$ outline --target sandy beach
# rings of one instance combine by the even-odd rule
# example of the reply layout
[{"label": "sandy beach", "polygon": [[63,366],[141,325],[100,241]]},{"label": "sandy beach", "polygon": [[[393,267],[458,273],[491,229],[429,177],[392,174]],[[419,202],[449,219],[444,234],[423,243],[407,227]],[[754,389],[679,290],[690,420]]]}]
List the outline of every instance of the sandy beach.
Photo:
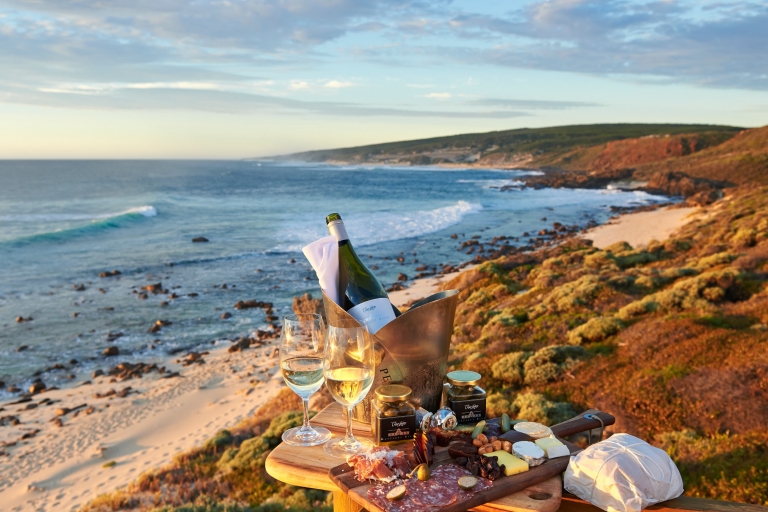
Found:
[{"label": "sandy beach", "polygon": [[[144,376],[118,382],[108,375],[94,378],[92,383],[36,394],[27,402],[3,404],[0,416],[6,427],[0,430],[0,500],[4,510],[26,511],[74,510],[99,495],[125,486],[144,471],[170,462],[175,454],[199,445],[219,431],[250,415],[284,385],[277,370],[275,344],[274,340],[258,348],[229,353],[226,346],[215,347],[203,357],[205,363],[183,366],[184,355],[172,357],[165,363],[167,374],[149,373]],[[583,235],[600,248],[623,240],[640,247],[653,239],[663,240],[691,219],[696,208],[665,208],[647,212],[626,214]],[[406,289],[389,294],[393,304],[403,306],[440,291],[440,287],[461,272],[416,279]],[[162,378],[172,372],[180,372],[180,377]]]},{"label": "sandy beach", "polygon": [[[32,401],[14,405],[4,404],[1,416],[16,416],[22,423],[3,428],[0,433],[6,455],[0,458],[0,509],[17,511],[30,510],[42,511],[75,510],[100,494],[112,491],[129,483],[146,470],[168,464],[176,454],[202,443],[218,431],[231,426],[248,416],[284,385],[277,369],[274,347],[268,344],[260,348],[229,353],[226,347],[216,348],[203,357],[205,364],[193,364],[185,367],[171,359],[166,364],[169,372],[181,372],[179,377],[165,378],[157,374],[116,382],[109,376],[97,377],[91,384],[40,393],[34,396]],[[132,388],[123,398],[119,396],[126,387]],[[61,419],[62,427],[53,423],[56,418]],[[66,408],[73,411],[57,417]],[[97,394],[110,396],[95,398]]]},{"label": "sandy beach", "polygon": [[592,229],[583,237],[593,241],[593,245],[598,248],[603,248],[620,241],[626,241],[635,248],[647,246],[650,241],[655,239],[660,241],[668,238],[679,228],[692,220],[692,216],[700,209],[695,207],[683,208],[672,208],[668,207],[650,211],[633,213],[622,215],[617,219]]}]

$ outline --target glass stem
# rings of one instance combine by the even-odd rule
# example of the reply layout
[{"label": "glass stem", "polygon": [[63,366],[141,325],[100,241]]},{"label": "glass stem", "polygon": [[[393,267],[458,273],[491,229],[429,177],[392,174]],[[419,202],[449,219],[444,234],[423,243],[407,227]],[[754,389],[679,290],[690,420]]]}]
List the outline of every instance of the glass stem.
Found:
[{"label": "glass stem", "polygon": [[303,407],[304,413],[303,424],[301,430],[303,431],[307,431],[311,429],[309,421],[309,414],[308,399],[304,398],[306,399],[303,399]]},{"label": "glass stem", "polygon": [[350,444],[356,442],[352,432],[352,413],[353,407],[347,407],[347,426],[346,437],[345,441]]}]

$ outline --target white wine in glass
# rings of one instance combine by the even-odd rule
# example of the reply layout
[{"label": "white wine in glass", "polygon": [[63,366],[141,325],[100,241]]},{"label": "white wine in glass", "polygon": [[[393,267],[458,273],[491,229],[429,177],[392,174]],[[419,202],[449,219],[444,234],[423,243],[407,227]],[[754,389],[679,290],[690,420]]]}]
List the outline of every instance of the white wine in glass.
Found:
[{"label": "white wine in glass", "polygon": [[355,439],[351,427],[352,409],[363,400],[371,388],[374,379],[375,363],[374,343],[372,335],[363,327],[351,328],[343,328],[328,326],[323,362],[323,367],[326,385],[334,399],[347,410],[347,427],[346,436],[342,439],[334,439],[325,445],[324,450],[331,455],[347,458],[372,446],[371,441]]},{"label": "white wine in glass", "polygon": [[282,440],[288,444],[302,446],[315,446],[326,442],[331,436],[330,430],[320,427],[311,427],[309,422],[308,407],[308,400],[323,385],[323,359],[325,336],[325,330],[322,317],[316,314],[301,314],[285,316],[279,351],[282,375],[287,385],[302,399],[304,408],[304,420],[302,426],[290,429],[283,433]]}]

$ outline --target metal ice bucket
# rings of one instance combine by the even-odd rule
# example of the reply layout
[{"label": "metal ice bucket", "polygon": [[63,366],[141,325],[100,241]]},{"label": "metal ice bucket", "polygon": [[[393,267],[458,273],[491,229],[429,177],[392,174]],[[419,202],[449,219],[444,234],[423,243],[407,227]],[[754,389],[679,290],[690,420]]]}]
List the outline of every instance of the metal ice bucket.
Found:
[{"label": "metal ice bucket", "polygon": [[[449,290],[434,294],[416,303],[407,311],[380,329],[376,334],[377,371],[371,391],[386,383],[404,384],[412,389],[412,401],[430,412],[436,411],[440,406],[456,307],[458,302],[458,290]],[[328,324],[338,327],[362,327],[356,320],[323,293],[324,306]],[[353,420],[371,423],[371,392],[353,411]]]}]

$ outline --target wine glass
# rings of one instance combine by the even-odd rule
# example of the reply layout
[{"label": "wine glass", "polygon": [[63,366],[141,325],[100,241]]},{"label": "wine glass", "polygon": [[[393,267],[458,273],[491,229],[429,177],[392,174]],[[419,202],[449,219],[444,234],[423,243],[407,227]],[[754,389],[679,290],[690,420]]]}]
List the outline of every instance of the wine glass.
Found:
[{"label": "wine glass", "polygon": [[279,351],[282,375],[286,383],[303,401],[304,416],[303,425],[285,431],[282,436],[282,440],[290,445],[305,446],[315,446],[323,443],[332,437],[330,431],[322,427],[310,427],[307,401],[323,385],[323,355],[325,336],[325,327],[321,316],[317,314],[298,314],[285,316],[281,337]]},{"label": "wine glass", "polygon": [[347,458],[372,446],[371,441],[355,439],[352,432],[352,409],[365,398],[373,383],[375,370],[375,357],[373,336],[363,327],[348,328],[329,326],[324,350],[323,367],[326,385],[334,399],[347,410],[347,423],[346,436],[342,439],[337,438],[327,443],[324,447],[325,452],[331,455]]}]

